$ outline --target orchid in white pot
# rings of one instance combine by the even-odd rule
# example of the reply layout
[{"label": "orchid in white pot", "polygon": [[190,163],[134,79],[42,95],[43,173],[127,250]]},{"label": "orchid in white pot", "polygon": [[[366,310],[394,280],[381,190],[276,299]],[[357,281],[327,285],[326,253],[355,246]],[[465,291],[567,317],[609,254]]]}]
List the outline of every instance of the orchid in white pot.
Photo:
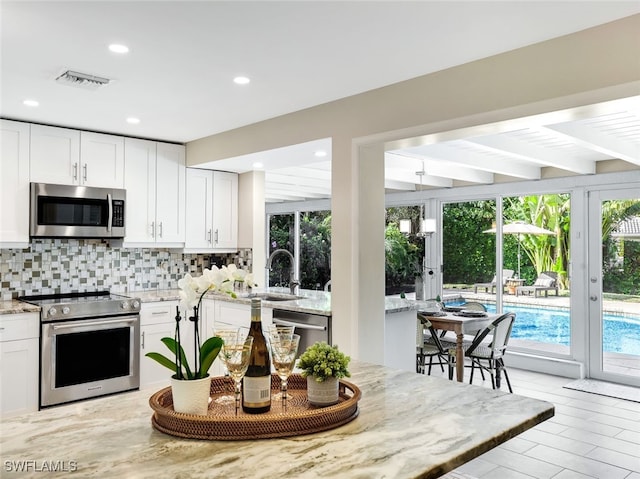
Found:
[{"label": "orchid in white pot", "polygon": [[[223,342],[221,338],[216,336],[209,338],[201,345],[199,331],[200,309],[203,297],[209,291],[228,295],[235,298],[236,294],[233,289],[234,282],[240,278],[251,285],[253,280],[253,275],[232,265],[219,267],[214,266],[210,269],[204,269],[202,276],[194,277],[188,273],[178,281],[180,301],[180,306],[177,308],[175,334],[174,338],[167,337],[160,339],[173,354],[175,359],[173,360],[157,352],[150,352],[145,355],[174,372],[174,378],[180,380],[193,380],[205,378],[209,370],[221,349]],[[194,337],[194,360],[191,368],[188,361],[181,343],[179,323],[182,319],[180,312],[180,308],[188,311],[193,310],[193,315],[188,318],[194,323],[195,332]]]}]

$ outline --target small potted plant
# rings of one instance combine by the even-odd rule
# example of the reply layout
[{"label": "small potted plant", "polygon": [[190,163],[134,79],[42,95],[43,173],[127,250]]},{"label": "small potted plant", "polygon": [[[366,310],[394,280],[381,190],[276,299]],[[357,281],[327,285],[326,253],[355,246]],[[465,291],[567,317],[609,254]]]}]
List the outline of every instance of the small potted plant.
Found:
[{"label": "small potted plant", "polygon": [[340,351],[337,346],[332,346],[324,342],[316,342],[305,351],[298,360],[297,367],[302,369],[301,375],[307,378],[307,392],[309,404],[319,406],[325,406],[336,404],[339,399],[339,379],[345,377],[351,377],[347,367],[351,358]]},{"label": "small potted plant", "polygon": [[[199,331],[200,308],[203,297],[207,292],[212,291],[237,297],[233,290],[234,278],[237,274],[237,268],[224,266],[220,268],[214,266],[210,269],[204,269],[202,276],[195,278],[188,274],[178,282],[181,300],[176,312],[176,324],[174,338],[166,337],[160,339],[173,355],[173,359],[156,352],[150,352],[145,355],[171,370],[173,374],[171,382],[174,411],[179,412],[200,415],[207,415],[211,380],[208,372],[219,353],[224,341],[219,337],[210,337],[201,345]],[[180,312],[180,306],[187,311],[193,310],[193,315],[188,318],[194,325],[194,356],[193,361],[190,365],[183,348],[180,336],[180,322],[182,318]],[[242,275],[245,280],[252,281],[252,274]]]}]

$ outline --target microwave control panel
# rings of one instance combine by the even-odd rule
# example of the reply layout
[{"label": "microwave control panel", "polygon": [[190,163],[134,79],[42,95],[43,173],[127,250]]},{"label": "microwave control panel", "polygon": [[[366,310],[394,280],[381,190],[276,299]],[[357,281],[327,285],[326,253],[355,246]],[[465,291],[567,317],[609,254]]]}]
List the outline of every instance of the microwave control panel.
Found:
[{"label": "microwave control panel", "polygon": [[113,200],[113,212],[112,227],[124,227],[124,200]]}]

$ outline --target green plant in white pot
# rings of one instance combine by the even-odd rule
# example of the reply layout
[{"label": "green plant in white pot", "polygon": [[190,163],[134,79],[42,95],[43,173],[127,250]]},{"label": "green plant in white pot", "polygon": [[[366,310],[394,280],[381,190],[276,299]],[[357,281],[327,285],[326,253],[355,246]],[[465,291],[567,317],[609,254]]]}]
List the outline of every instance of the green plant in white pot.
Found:
[{"label": "green plant in white pot", "polygon": [[318,406],[325,406],[336,404],[339,400],[339,379],[345,377],[351,377],[347,367],[351,358],[340,351],[337,346],[332,346],[324,342],[316,342],[303,353],[298,360],[297,367],[302,369],[301,375],[307,378],[307,392],[309,403]]},{"label": "green plant in white pot", "polygon": [[[195,278],[188,274],[178,282],[181,300],[176,312],[176,321],[175,334],[173,338],[165,337],[161,340],[173,355],[173,359],[156,352],[150,352],[145,355],[174,372],[172,379],[172,392],[174,409],[178,412],[201,415],[206,415],[207,411],[210,388],[210,378],[208,372],[219,353],[224,341],[218,336],[211,337],[201,344],[199,331],[200,309],[202,300],[205,294],[210,291],[223,293],[235,297],[233,287],[235,267],[230,269],[225,266],[218,268],[214,266],[210,269],[204,269],[202,276]],[[193,322],[194,330],[194,356],[191,365],[187,358],[180,337],[180,306],[187,311],[193,310],[193,315],[189,317],[189,321]]]}]

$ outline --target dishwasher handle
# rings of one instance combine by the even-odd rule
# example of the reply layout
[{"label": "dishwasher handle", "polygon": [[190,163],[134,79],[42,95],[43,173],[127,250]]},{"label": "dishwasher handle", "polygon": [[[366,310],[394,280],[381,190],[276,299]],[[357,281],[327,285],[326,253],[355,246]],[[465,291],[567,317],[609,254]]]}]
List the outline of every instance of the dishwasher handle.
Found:
[{"label": "dishwasher handle", "polygon": [[273,318],[273,322],[275,325],[290,326],[301,329],[313,330],[322,331],[326,331],[328,327],[301,323],[287,321],[277,318]]}]

